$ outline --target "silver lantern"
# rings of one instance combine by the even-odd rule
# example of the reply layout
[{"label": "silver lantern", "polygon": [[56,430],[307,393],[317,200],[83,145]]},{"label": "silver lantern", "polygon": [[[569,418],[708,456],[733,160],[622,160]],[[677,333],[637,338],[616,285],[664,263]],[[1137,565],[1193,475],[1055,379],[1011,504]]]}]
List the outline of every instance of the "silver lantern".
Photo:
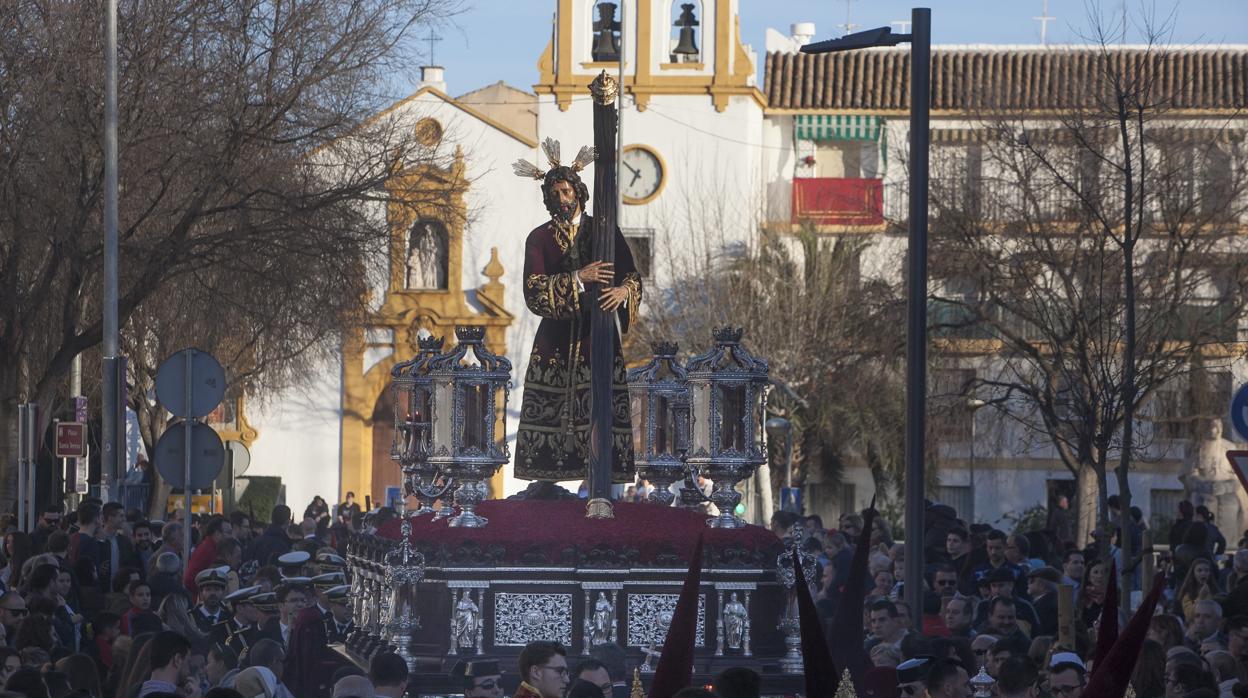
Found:
[{"label": "silver lantern", "polygon": [[[430,464],[429,457],[432,450],[432,414],[433,382],[428,372],[432,359],[440,354],[443,346],[443,339],[427,336],[418,339],[418,354],[410,360],[396,364],[392,369],[392,390],[395,427],[390,456],[399,463],[404,477],[405,494],[411,494],[418,499],[420,507],[411,514],[417,516],[435,513],[431,505],[449,489],[449,484],[438,486],[439,474],[436,467]],[[449,505],[442,510],[449,511]]]},{"label": "silver lantern", "polygon": [[628,382],[633,419],[635,460],[639,477],[648,481],[654,487],[647,500],[666,506],[671,505],[674,495],[668,488],[683,476],[685,467],[683,460],[689,448],[689,395],[686,370],[675,360],[679,345],[669,342],[658,342],[652,345],[653,357],[646,365],[628,371]]},{"label": "silver lantern", "polygon": [[745,524],[733,511],[742,498],[735,485],[752,475],[766,460],[765,425],[766,395],[769,369],[766,361],[752,355],[741,346],[742,329],[724,327],[714,331],[715,346],[708,353],[691,358],[686,366],[691,406],[691,442],[687,462],[690,467],[713,481],[715,486],[710,498],[721,513],[709,523],[716,528],[737,528]]},{"label": "silver lantern", "polygon": [[448,522],[451,527],[483,527],[488,521],[475,513],[475,506],[485,498],[485,483],[510,457],[508,447],[496,438],[496,416],[505,411],[510,392],[511,364],[506,358],[489,352],[484,345],[484,328],[479,326],[456,328],[457,347],[430,360],[429,373],[433,386],[432,452],[428,459],[430,464],[459,483],[453,499],[460,513]]}]

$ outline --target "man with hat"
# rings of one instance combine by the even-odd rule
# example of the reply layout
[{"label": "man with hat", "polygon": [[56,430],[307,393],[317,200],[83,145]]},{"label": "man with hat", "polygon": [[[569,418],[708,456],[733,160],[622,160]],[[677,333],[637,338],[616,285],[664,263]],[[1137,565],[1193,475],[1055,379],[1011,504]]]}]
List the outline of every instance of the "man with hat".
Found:
[{"label": "man with hat", "polygon": [[899,696],[915,698],[926,698],[926,682],[933,658],[925,656],[919,656],[901,663],[897,668],[897,687]]},{"label": "man with hat", "polygon": [[280,612],[280,607],[277,594],[273,592],[263,592],[250,597],[251,604],[256,613],[255,630],[248,639],[250,645],[256,644],[250,640],[270,639],[282,645],[282,636],[278,619]]},{"label": "man with hat", "polygon": [[221,603],[228,580],[228,568],[222,567],[212,567],[203,570],[195,576],[195,583],[198,589],[199,604],[190,610],[189,614],[198,629],[205,634],[212,634],[214,626],[225,620],[225,613]]},{"label": "man with hat", "polygon": [[478,660],[462,660],[456,663],[450,672],[452,677],[461,680],[465,698],[504,698],[501,673],[497,660],[476,659]]},{"label": "man with hat", "polygon": [[1058,627],[1058,588],[1061,581],[1061,574],[1056,568],[1049,566],[1043,566],[1031,571],[1028,575],[1028,593],[1032,600],[1032,604],[1039,622],[1039,626],[1033,629],[1033,635],[1056,636]]},{"label": "man with hat", "polygon": [[302,551],[293,551],[280,555],[277,559],[277,565],[283,578],[292,577],[305,577],[305,572],[304,566],[308,563],[311,558],[310,552]]},{"label": "man with hat", "polygon": [[259,618],[259,614],[252,602],[252,597],[261,593],[260,586],[251,586],[236,591],[226,596],[224,600],[232,611],[232,616],[213,626],[212,634],[215,641],[231,648],[238,654],[245,648],[250,646],[255,639],[258,632],[257,622]]},{"label": "man with hat", "polygon": [[327,550],[322,552],[318,552],[315,557],[315,561],[321,573],[324,574],[335,572],[345,572],[347,564],[345,559],[334,553]]},{"label": "man with hat", "polygon": [[325,619],[325,626],[328,643],[345,642],[347,637],[355,628],[351,615],[352,611],[349,601],[350,585],[342,584],[328,590],[325,594],[329,607],[330,613]]},{"label": "man with hat", "polygon": [[330,572],[310,578],[315,592],[315,606],[324,619],[329,619],[332,614],[326,594],[330,589],[346,583],[345,575],[340,572]]}]

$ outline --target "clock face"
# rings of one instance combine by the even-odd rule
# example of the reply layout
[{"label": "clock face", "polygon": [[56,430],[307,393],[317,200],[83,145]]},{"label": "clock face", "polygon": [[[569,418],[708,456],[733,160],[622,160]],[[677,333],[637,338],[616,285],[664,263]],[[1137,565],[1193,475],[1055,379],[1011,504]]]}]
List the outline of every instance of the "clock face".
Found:
[{"label": "clock face", "polygon": [[654,198],[662,188],[665,176],[664,165],[658,154],[645,146],[625,146],[622,156],[622,166],[619,174],[620,180],[619,184],[625,204],[643,204]]}]

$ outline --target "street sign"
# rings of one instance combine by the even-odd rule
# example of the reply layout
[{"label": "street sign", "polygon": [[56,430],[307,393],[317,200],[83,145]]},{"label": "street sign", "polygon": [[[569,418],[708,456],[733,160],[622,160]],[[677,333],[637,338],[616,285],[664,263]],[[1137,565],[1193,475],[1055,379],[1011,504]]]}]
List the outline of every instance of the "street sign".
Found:
[{"label": "street sign", "polygon": [[[212,412],[223,398],[226,384],[223,368],[211,354],[192,348],[175,353],[160,364],[156,378],[156,394],[160,403],[176,417],[202,417]],[[190,393],[190,406],[192,414],[186,414],[187,392],[189,387]]]},{"label": "street sign", "polygon": [[86,458],[86,425],[80,422],[57,422],[55,426],[54,452],[56,458]]},{"label": "street sign", "polygon": [[[225,448],[220,438],[212,428],[202,423],[193,423],[191,434],[190,480],[189,489],[205,489],[210,487],[221,471],[225,456]],[[155,464],[160,475],[173,487],[182,488],[186,482],[184,457],[185,423],[180,422],[169,427],[159,440],[155,449]]]},{"label": "street sign", "polygon": [[225,442],[226,455],[226,463],[230,470],[223,474],[236,478],[243,476],[246,472],[249,466],[251,458],[249,450],[243,442],[234,440],[229,440]]},{"label": "street sign", "polygon": [[1236,475],[1243,487],[1248,491],[1248,450],[1227,450],[1227,457],[1233,471]]},{"label": "street sign", "polygon": [[1232,427],[1240,439],[1248,441],[1248,382],[1238,388],[1232,396],[1230,407],[1230,419]]}]

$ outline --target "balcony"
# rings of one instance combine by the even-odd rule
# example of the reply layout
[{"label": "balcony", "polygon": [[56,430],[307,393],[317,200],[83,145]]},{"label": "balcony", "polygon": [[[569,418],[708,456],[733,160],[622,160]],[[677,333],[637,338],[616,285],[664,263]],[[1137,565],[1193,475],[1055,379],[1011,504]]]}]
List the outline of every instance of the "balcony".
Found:
[{"label": "balcony", "polygon": [[883,224],[883,181],[879,179],[841,178],[794,178],[793,183],[793,194],[791,220],[794,224],[809,223],[821,225],[875,226]]}]

